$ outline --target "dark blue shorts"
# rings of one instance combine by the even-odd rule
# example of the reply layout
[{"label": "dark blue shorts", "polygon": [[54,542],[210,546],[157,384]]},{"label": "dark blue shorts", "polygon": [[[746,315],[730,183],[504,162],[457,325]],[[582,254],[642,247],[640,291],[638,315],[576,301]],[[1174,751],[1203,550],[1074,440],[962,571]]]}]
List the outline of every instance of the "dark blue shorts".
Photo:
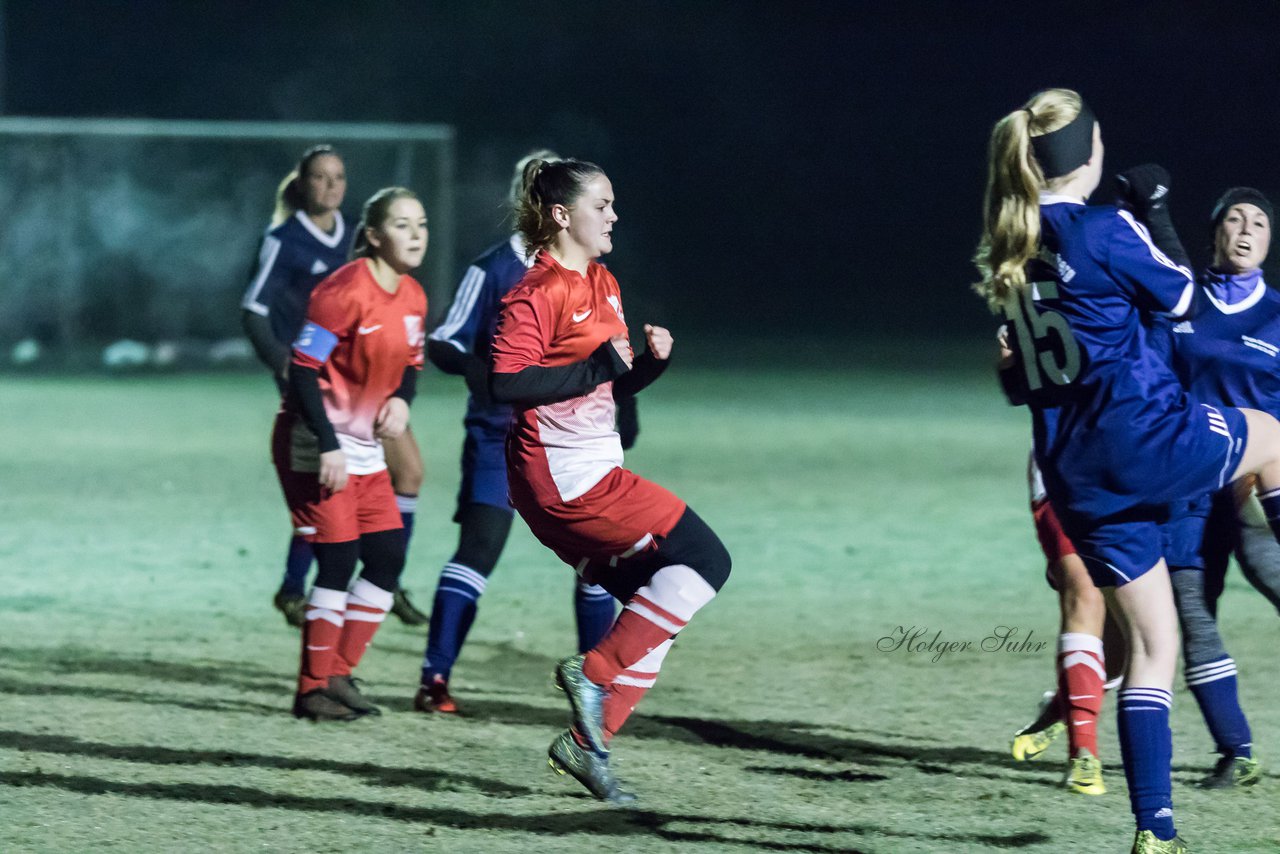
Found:
[{"label": "dark blue shorts", "polygon": [[1209,432],[1215,435],[1220,451],[1216,459],[1206,457],[1196,461],[1204,482],[1183,500],[1161,505],[1140,505],[1100,519],[1083,518],[1078,514],[1059,514],[1065,530],[1088,569],[1095,584],[1100,587],[1121,586],[1134,580],[1153,568],[1162,557],[1169,566],[1203,567],[1202,546],[1209,507],[1209,494],[1223,487],[1238,467],[1247,443],[1247,428],[1244,416],[1238,409],[1205,407],[1222,426],[1215,425]]},{"label": "dark blue shorts", "polygon": [[458,510],[469,504],[483,504],[495,507],[510,513],[515,513],[509,501],[505,447],[505,433],[477,427],[467,427],[462,454],[461,467],[462,476],[458,496]]}]

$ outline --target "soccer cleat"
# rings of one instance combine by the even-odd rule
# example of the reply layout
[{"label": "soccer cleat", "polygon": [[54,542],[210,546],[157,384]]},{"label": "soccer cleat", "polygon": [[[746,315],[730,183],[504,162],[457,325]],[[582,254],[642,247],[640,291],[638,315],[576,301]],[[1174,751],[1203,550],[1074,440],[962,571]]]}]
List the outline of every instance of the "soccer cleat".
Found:
[{"label": "soccer cleat", "polygon": [[1064,782],[1067,789],[1072,792],[1087,795],[1102,795],[1107,791],[1102,778],[1102,764],[1098,758],[1084,751],[1081,755],[1070,760],[1068,770]]},{"label": "soccer cleat", "polygon": [[1190,851],[1185,842],[1177,836],[1170,840],[1161,840],[1148,830],[1141,830],[1136,833],[1133,845],[1131,849],[1131,854],[1185,854]]},{"label": "soccer cleat", "polygon": [[415,607],[409,598],[408,592],[402,588],[397,588],[393,595],[393,601],[390,611],[406,625],[411,626],[421,626],[429,623],[430,617]]},{"label": "soccer cleat", "polygon": [[349,707],[328,695],[322,688],[296,696],[292,711],[294,716],[318,722],[329,721],[350,721],[361,717],[362,713]]},{"label": "soccer cleat", "polygon": [[458,713],[458,706],[449,693],[447,681],[440,675],[436,674],[428,685],[420,687],[414,698],[413,705],[415,710],[424,713],[435,713],[454,714]]},{"label": "soccer cleat", "polygon": [[560,661],[555,670],[556,686],[564,691],[570,702],[574,725],[587,741],[590,748],[603,756],[607,756],[608,751],[603,732],[603,708],[606,692],[602,687],[588,679],[583,671],[584,654],[580,654]]},{"label": "soccer cleat", "polygon": [[580,746],[574,739],[570,730],[566,730],[548,747],[549,766],[560,775],[568,774],[574,777],[598,799],[621,805],[636,801],[635,795],[622,789],[609,768],[607,755],[602,756]]},{"label": "soccer cleat", "polygon": [[1261,777],[1261,765],[1257,759],[1238,756],[1224,755],[1217,762],[1213,771],[1201,784],[1204,788],[1213,788],[1217,789],[1249,786],[1258,782]]},{"label": "soccer cleat", "polygon": [[288,625],[301,628],[305,622],[305,614],[307,603],[306,596],[279,590],[273,598],[273,606],[282,613]]},{"label": "soccer cleat", "polygon": [[381,715],[381,709],[371,702],[359,691],[358,684],[359,680],[349,675],[330,677],[325,691],[326,695],[360,714]]},{"label": "soccer cleat", "polygon": [[1043,730],[1028,732],[1026,727],[1016,733],[1011,744],[1011,751],[1013,758],[1017,761],[1026,761],[1036,759],[1060,736],[1066,731],[1066,724],[1061,721],[1056,721]]}]

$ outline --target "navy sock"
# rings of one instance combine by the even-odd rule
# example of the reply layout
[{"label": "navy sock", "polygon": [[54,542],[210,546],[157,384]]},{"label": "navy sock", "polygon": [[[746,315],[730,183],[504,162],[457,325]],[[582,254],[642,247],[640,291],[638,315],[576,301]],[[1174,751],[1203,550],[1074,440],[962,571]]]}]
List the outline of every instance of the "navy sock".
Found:
[{"label": "navy sock", "polygon": [[281,584],[280,590],[288,594],[301,596],[306,594],[307,577],[314,557],[312,544],[300,536],[296,535],[290,541],[287,554],[285,574]]},{"label": "navy sock", "polygon": [[1138,830],[1149,830],[1162,840],[1172,839],[1176,834],[1173,818],[1171,791],[1172,738],[1169,723],[1171,692],[1155,688],[1134,687],[1120,690],[1117,720],[1122,755],[1132,808]]},{"label": "navy sock", "polygon": [[407,551],[413,532],[416,509],[419,497],[415,496],[396,494],[396,500],[403,526],[405,547]]},{"label": "navy sock", "polygon": [[1223,755],[1251,757],[1251,731],[1238,699],[1237,672],[1233,659],[1224,657],[1214,661],[1186,668],[1185,677],[1188,685],[1199,705],[1203,716],[1218,749]]},{"label": "navy sock", "polygon": [[575,585],[574,598],[574,606],[578,638],[578,651],[583,654],[596,646],[612,626],[616,615],[613,596],[602,587],[577,581]]},{"label": "navy sock", "polygon": [[422,685],[428,685],[436,674],[447,680],[475,617],[478,600],[485,590],[486,580],[483,575],[463,565],[450,562],[442,570],[435,595],[428,633],[428,643],[422,666]]}]

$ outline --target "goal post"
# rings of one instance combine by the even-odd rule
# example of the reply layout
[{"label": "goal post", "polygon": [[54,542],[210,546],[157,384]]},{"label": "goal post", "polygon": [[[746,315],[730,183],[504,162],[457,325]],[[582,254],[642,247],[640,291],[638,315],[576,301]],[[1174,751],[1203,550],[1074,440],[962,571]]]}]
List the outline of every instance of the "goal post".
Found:
[{"label": "goal post", "polygon": [[121,338],[148,340],[193,338],[212,339],[239,336],[239,301],[253,271],[258,246],[272,212],[276,187],[308,145],[331,143],[344,158],[349,181],[343,212],[353,228],[361,205],[377,188],[397,184],[413,188],[423,200],[430,226],[429,252],[420,276],[433,298],[432,316],[442,311],[454,271],[455,171],[454,129],[444,124],[347,123],[0,117],[0,201],[7,216],[0,242],[0,347],[31,337],[55,348],[78,349]]}]

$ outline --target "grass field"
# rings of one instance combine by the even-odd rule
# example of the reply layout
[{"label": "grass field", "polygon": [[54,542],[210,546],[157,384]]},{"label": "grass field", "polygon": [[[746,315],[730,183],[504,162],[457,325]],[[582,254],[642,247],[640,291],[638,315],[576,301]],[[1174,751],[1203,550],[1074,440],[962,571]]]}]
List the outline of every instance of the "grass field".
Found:
[{"label": "grass field", "polygon": [[[642,435],[628,465],[683,495],[720,534],[736,560],[725,592],[681,636],[660,681],[615,743],[616,771],[642,798],[636,809],[610,810],[546,767],[545,750],[568,716],[548,677],[555,660],[572,651],[571,573],[517,525],[454,677],[464,716],[429,718],[410,709],[425,634],[389,621],[360,668],[383,717],[320,727],[289,716],[299,640],[270,607],[288,531],[266,452],[274,394],[263,376],[0,378],[0,851],[621,851],[1124,852],[1133,833],[1109,703],[1101,735],[1110,793],[1092,800],[1060,791],[1064,746],[1039,763],[1012,764],[1005,746],[1050,682],[1056,616],[1025,508],[1026,413],[1005,408],[978,351],[920,368],[905,347],[892,357],[821,362],[801,372],[677,366],[642,399]],[[1276,851],[1280,846],[1276,771],[1251,791],[1206,793],[1191,786],[1215,759],[1192,698],[1179,684],[1173,713],[1175,802],[1180,830],[1198,852]],[[463,399],[460,382],[430,374],[414,407],[415,426],[429,475],[404,582],[424,606],[455,540],[452,514]],[[1223,605],[1225,638],[1242,671],[1242,695],[1262,757],[1280,762],[1280,693],[1276,614],[1233,573]],[[914,628],[972,648],[911,652],[880,640]],[[1029,647],[983,652],[980,642],[1004,625]]]}]

